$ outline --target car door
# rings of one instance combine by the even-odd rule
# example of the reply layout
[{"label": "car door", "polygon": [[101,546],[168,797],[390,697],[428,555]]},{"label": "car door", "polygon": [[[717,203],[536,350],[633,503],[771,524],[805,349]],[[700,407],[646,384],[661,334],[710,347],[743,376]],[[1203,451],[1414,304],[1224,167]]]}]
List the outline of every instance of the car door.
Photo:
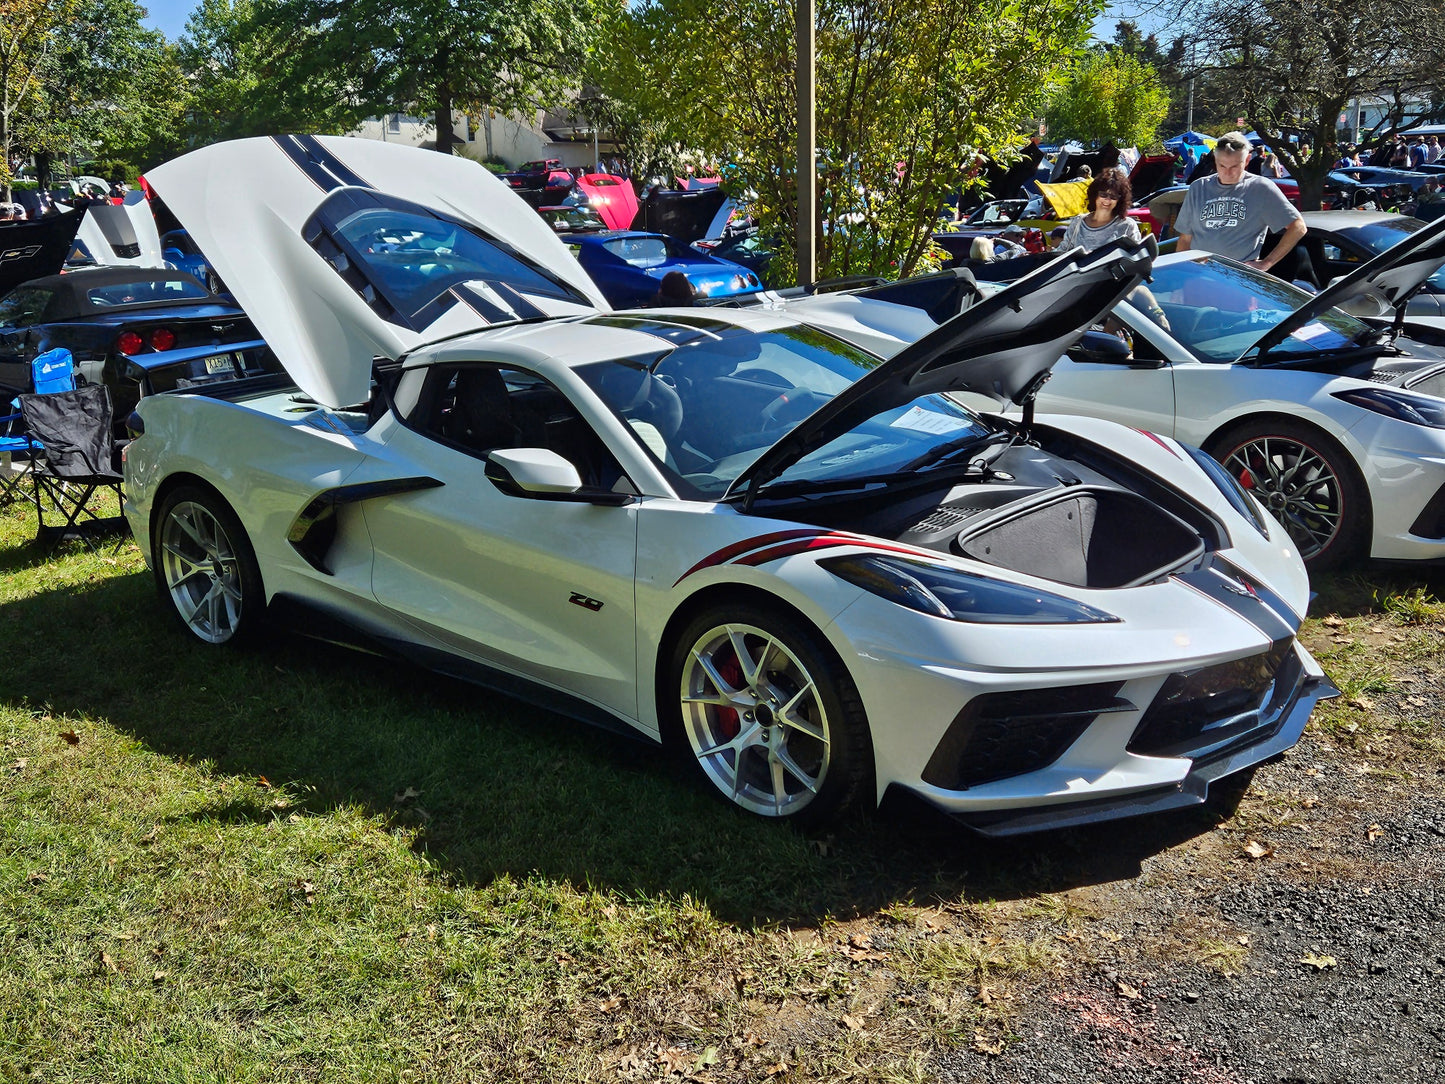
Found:
[{"label": "car door", "polygon": [[1164,435],[1174,435],[1176,405],[1173,349],[1147,318],[1135,317],[1132,310],[1122,304],[1107,326],[1118,329],[1131,347],[1127,357],[1108,358],[1082,344],[1054,366],[1051,376],[1037,398],[1038,412],[1076,414],[1103,418]]},{"label": "car door", "polygon": [[636,718],[634,590],[638,505],[609,506],[509,495],[486,477],[486,452],[500,447],[548,447],[573,461],[584,478],[600,486],[617,485],[622,472],[601,440],[555,385],[532,373],[493,366],[434,366],[416,408],[386,437],[389,451],[445,484],[364,506],[374,549],[373,589],[379,601],[458,653],[584,699],[630,718]]}]

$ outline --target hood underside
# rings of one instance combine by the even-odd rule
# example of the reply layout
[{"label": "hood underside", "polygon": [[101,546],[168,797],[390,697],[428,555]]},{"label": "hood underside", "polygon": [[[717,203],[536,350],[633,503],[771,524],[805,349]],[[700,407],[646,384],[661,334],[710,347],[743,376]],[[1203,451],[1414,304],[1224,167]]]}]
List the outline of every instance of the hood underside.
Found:
[{"label": "hood underside", "polygon": [[1066,252],[960,313],[884,362],[832,398],[780,440],[734,481],[728,493],[766,484],[804,456],[874,416],[929,394],[970,392],[1021,405],[1032,399],[1052,368],[1081,335],[1150,274],[1157,247],[1152,236],[1137,245],[1121,240],[1086,254],[1081,248]]},{"label": "hood underside", "polygon": [[1399,313],[1403,313],[1410,299],[1445,262],[1445,217],[1408,236],[1318,293],[1256,342],[1246,354],[1262,357],[1286,338],[1317,319],[1323,313],[1367,295],[1381,298]]}]

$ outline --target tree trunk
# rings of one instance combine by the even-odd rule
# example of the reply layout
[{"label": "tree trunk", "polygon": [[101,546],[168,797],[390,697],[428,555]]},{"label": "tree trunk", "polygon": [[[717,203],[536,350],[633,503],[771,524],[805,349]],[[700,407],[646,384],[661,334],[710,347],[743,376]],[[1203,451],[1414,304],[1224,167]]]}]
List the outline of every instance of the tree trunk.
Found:
[{"label": "tree trunk", "polygon": [[450,55],[448,47],[444,46],[438,51],[436,59],[438,81],[435,119],[436,131],[436,150],[441,153],[452,154],[455,141],[452,116],[453,99],[449,76]]},{"label": "tree trunk", "polygon": [[0,199],[8,203],[12,198],[12,191],[9,178],[10,144],[10,130],[8,122],[8,108],[0,110],[0,156],[0,165],[4,166],[3,177],[0,181]]}]

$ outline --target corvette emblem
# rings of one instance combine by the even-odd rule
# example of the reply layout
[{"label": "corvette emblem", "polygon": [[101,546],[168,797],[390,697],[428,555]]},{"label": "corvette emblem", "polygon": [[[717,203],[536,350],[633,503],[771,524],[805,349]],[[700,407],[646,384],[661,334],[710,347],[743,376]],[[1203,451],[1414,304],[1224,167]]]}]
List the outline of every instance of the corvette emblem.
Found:
[{"label": "corvette emblem", "polygon": [[35,256],[40,250],[40,246],[26,246],[28,247],[8,249],[0,254],[0,262],[8,262],[21,259],[25,259]]},{"label": "corvette emblem", "polygon": [[1258,598],[1258,596],[1254,589],[1246,582],[1236,580],[1222,577],[1222,586],[1227,590],[1240,596]]}]

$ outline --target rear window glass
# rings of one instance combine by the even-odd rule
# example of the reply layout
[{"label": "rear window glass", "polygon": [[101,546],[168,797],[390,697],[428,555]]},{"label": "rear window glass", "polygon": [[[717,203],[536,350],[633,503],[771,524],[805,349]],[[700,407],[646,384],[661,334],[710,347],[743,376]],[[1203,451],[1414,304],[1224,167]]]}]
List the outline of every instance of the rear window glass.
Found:
[{"label": "rear window glass", "polygon": [[195,300],[204,300],[211,296],[204,287],[194,280],[178,278],[115,283],[90,288],[87,292],[87,299],[93,308],[107,308],[126,305]]},{"label": "rear window glass", "polygon": [[646,267],[660,264],[668,258],[669,252],[666,241],[659,237],[624,237],[603,242],[604,247],[611,253],[633,266]]},{"label": "rear window glass", "polygon": [[15,289],[0,301],[0,327],[15,327],[28,326],[40,321],[54,293],[48,289],[22,286]]}]

